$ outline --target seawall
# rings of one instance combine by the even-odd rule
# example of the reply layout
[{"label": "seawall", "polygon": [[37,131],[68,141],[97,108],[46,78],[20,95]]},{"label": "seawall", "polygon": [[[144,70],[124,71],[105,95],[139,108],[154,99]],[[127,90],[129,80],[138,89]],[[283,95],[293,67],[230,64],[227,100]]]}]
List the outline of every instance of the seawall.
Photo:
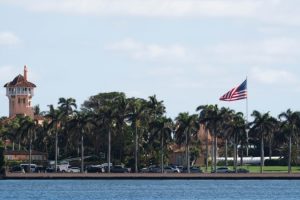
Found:
[{"label": "seawall", "polygon": [[215,174],[206,173],[196,174],[171,174],[149,173],[109,173],[111,174],[105,173],[29,173],[25,174],[13,173],[8,173],[2,178],[7,180],[12,179],[46,179],[98,179],[102,180],[109,179],[128,179],[126,180],[134,179],[138,179],[147,180],[145,179],[162,180],[180,179],[187,180],[260,180],[258,179],[265,180],[300,180],[300,173],[294,173],[290,174],[286,173],[264,173],[262,174],[258,173],[236,174],[231,173],[227,174],[219,174],[221,173]]}]

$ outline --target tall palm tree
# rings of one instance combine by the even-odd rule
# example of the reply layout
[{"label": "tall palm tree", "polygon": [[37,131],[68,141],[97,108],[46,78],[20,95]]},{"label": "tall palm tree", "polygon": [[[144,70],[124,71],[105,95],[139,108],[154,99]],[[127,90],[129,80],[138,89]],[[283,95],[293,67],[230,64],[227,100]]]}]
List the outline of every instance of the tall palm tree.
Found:
[{"label": "tall palm tree", "polygon": [[199,130],[199,126],[198,117],[196,114],[192,115],[188,115],[190,114],[186,112],[184,113],[179,113],[175,120],[176,120],[176,125],[175,134],[176,142],[179,144],[185,143],[186,160],[187,164],[188,173],[190,173],[190,158],[189,147],[192,137],[197,137],[197,134]]},{"label": "tall palm tree", "polygon": [[135,173],[139,172],[138,171],[138,157],[139,147],[138,149],[139,143],[139,132],[143,131],[142,130],[142,126],[144,126],[146,121],[147,113],[148,109],[147,108],[147,102],[143,99],[137,99],[133,98],[129,100],[129,101],[128,120],[129,121],[131,122],[132,129],[135,130]]},{"label": "tall palm tree", "polygon": [[157,117],[161,117],[165,112],[165,106],[163,105],[163,101],[158,101],[156,97],[156,95],[152,95],[154,96],[149,96],[149,100],[147,104],[148,104],[149,112],[150,117],[154,119],[154,121]]},{"label": "tall palm tree", "polygon": [[206,134],[206,138],[205,142],[206,146],[205,156],[206,172],[208,171],[208,161],[209,151],[208,147],[209,143],[208,139],[209,133],[208,124],[208,120],[206,120],[208,116],[208,113],[209,105],[202,105],[197,107],[196,111],[200,112],[199,115],[199,121],[200,125],[202,125]]},{"label": "tall palm tree", "polygon": [[159,117],[161,118],[158,118],[154,121],[150,123],[150,129],[152,133],[150,138],[150,142],[151,142],[153,146],[155,142],[160,142],[161,162],[161,171],[163,174],[164,170],[164,154],[165,144],[171,141],[172,137],[173,125],[172,119],[164,117]]},{"label": "tall palm tree", "polygon": [[269,151],[269,160],[273,159],[272,158],[272,147],[274,138],[274,134],[278,132],[280,127],[280,125],[277,119],[273,117],[270,117],[270,121],[272,124],[272,129],[268,134],[266,137],[268,143]]},{"label": "tall palm tree", "polygon": [[199,110],[205,113],[201,114],[200,112],[200,118],[199,122],[206,125],[208,130],[212,134],[213,138],[213,143],[212,147],[213,147],[212,151],[213,159],[213,165],[212,165],[215,171],[216,171],[217,161],[216,156],[217,158],[217,138],[219,134],[220,136],[220,130],[222,126],[223,120],[223,115],[226,114],[226,109],[222,109],[220,110],[217,105],[209,105],[205,107],[203,107],[201,106],[196,109]]},{"label": "tall palm tree", "polygon": [[57,172],[58,152],[58,134],[60,126],[61,120],[61,111],[56,109],[55,109],[53,105],[49,105],[49,110],[45,116],[49,121],[47,125],[47,131],[55,134],[55,172]]},{"label": "tall palm tree", "polygon": [[29,145],[29,174],[31,171],[31,166],[30,168],[32,161],[32,141],[34,136],[35,138],[35,131],[37,127],[38,124],[33,120],[29,117],[28,116],[21,118],[20,124],[24,132],[24,136],[23,139],[26,144]]},{"label": "tall palm tree", "polygon": [[83,112],[76,112],[74,116],[72,116],[72,117],[68,123],[68,128],[72,134],[71,135],[74,139],[75,137],[76,145],[79,138],[81,141],[81,171],[83,174],[84,170],[84,137],[88,135],[92,127],[93,125],[94,127],[94,122],[89,113]]},{"label": "tall palm tree", "polygon": [[68,141],[69,136],[69,132],[67,128],[67,124],[69,119],[71,118],[74,113],[75,110],[77,109],[76,100],[72,98],[59,98],[58,104],[58,108],[60,112],[60,127],[62,133],[64,133],[60,135],[64,138],[60,141],[65,143],[63,144],[65,148],[63,149],[64,154],[66,154],[70,145],[69,144],[69,139]]},{"label": "tall palm tree", "polygon": [[[291,167],[291,160],[292,138],[297,136],[298,132],[299,134],[300,126],[300,112],[292,112],[289,108],[286,112],[282,112],[279,116],[279,119],[284,120],[283,123],[283,127],[287,130],[288,138],[288,173],[291,173],[292,168]],[[297,141],[297,138],[296,139]]]},{"label": "tall palm tree", "polygon": [[269,134],[273,129],[273,124],[274,126],[273,120],[269,114],[269,112],[263,114],[258,111],[254,110],[252,114],[250,115],[254,117],[254,121],[249,124],[253,127],[250,128],[250,134],[258,134],[260,137],[260,145],[261,149],[260,152],[261,156],[261,160],[260,165],[261,165],[260,169],[260,173],[263,173],[264,161],[264,137]]},{"label": "tall palm tree", "polygon": [[71,98],[64,98],[60,97],[58,103],[59,107],[58,107],[61,112],[62,116],[67,118],[68,117],[73,114],[73,111],[77,108],[76,101],[75,99]]},{"label": "tall palm tree", "polygon": [[224,126],[224,131],[225,131],[228,138],[232,138],[233,139],[234,153],[234,167],[236,173],[237,171],[237,163],[238,151],[237,147],[240,140],[243,136],[246,138],[246,131],[245,127],[246,123],[243,116],[243,113],[239,112],[237,113],[232,113],[231,115],[231,119],[227,121],[225,125]]}]

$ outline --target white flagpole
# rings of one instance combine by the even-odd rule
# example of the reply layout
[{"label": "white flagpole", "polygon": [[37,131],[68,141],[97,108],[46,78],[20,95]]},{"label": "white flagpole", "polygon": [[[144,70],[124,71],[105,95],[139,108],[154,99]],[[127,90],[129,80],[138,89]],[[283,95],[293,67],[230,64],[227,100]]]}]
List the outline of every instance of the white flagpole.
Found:
[{"label": "white flagpole", "polygon": [[248,91],[249,91],[248,88],[248,80],[246,75],[247,87],[247,91],[246,106],[246,146],[247,144],[246,151],[246,155],[248,158],[249,154],[249,150],[248,137],[248,96],[249,98]]}]

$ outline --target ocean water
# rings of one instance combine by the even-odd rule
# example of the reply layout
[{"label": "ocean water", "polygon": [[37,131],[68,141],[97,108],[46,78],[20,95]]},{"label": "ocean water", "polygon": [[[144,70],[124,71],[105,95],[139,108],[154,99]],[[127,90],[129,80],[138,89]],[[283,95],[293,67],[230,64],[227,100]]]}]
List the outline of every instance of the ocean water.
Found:
[{"label": "ocean water", "polygon": [[287,200],[300,199],[300,181],[290,180],[292,181],[282,180],[0,180],[0,200],[68,200],[66,199],[78,200],[100,199],[107,200],[117,199],[130,200],[148,200],[155,199],[190,200],[203,199],[207,200],[219,199],[226,200],[233,199],[238,200],[243,199],[252,200],[262,200],[266,199]]}]

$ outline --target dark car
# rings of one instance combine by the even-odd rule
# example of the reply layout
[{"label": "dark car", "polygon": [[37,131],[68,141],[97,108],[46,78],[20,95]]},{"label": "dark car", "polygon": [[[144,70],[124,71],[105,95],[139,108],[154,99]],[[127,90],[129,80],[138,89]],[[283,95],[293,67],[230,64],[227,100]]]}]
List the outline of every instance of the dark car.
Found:
[{"label": "dark car", "polygon": [[13,166],[9,171],[12,173],[25,173],[25,171],[23,167],[19,166]]},{"label": "dark car", "polygon": [[[190,173],[202,173],[202,172],[201,168],[196,166],[192,166],[191,168],[190,166]],[[182,172],[184,173],[188,173],[187,167],[184,167]]]},{"label": "dark car", "polygon": [[129,173],[130,172],[129,169],[124,167],[120,165],[116,165],[116,166],[111,167],[110,172],[113,173]]},{"label": "dark car", "polygon": [[46,171],[46,167],[42,166],[37,166],[35,170],[36,173],[45,173]]},{"label": "dark car", "polygon": [[237,173],[249,173],[249,170],[248,169],[240,168],[238,170],[237,168]]},{"label": "dark car", "polygon": [[[55,171],[55,167],[53,166],[48,166],[47,168],[46,166],[45,172],[48,173],[54,173]],[[57,167],[57,172],[59,172],[59,167]]]},{"label": "dark car", "polygon": [[104,168],[100,166],[96,165],[91,165],[86,168],[87,173],[100,173],[104,172]]},{"label": "dark car", "polygon": [[161,173],[161,167],[156,165],[153,165],[149,166],[149,173]]}]

